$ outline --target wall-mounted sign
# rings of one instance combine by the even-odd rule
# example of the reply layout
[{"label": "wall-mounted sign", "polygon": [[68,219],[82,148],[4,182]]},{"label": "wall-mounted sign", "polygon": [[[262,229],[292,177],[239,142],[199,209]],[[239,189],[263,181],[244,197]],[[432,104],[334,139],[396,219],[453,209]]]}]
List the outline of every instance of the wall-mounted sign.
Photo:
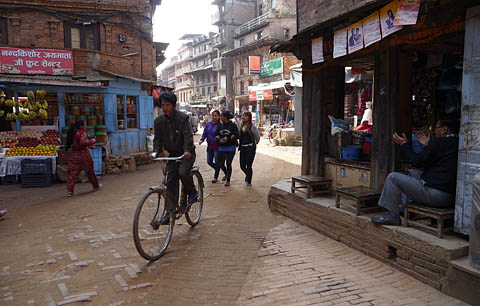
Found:
[{"label": "wall-mounted sign", "polygon": [[312,64],[314,64],[319,63],[324,61],[323,50],[323,37],[318,37],[320,38],[312,39]]},{"label": "wall-mounted sign", "polygon": [[253,92],[249,92],[249,101],[257,101],[257,96],[255,91],[251,91]]},{"label": "wall-mounted sign", "polygon": [[249,74],[260,74],[260,57],[258,56],[249,56]]},{"label": "wall-mounted sign", "polygon": [[283,58],[278,58],[261,64],[261,72],[260,76],[263,77],[268,77],[273,75],[282,74],[283,72]]},{"label": "wall-mounted sign", "polygon": [[369,47],[368,46],[381,40],[381,32],[380,27],[379,12],[377,11],[374,13],[362,20],[363,33],[364,37],[364,41],[365,47]]},{"label": "wall-mounted sign", "polygon": [[361,21],[356,23],[347,28],[348,34],[348,52],[349,54],[359,50],[363,48],[364,47],[363,34],[363,29]]},{"label": "wall-mounted sign", "polygon": [[264,100],[273,100],[273,90],[271,89],[267,90],[264,90],[263,92],[263,96]]},{"label": "wall-mounted sign", "polygon": [[72,51],[41,49],[6,48],[1,47],[0,50],[0,69],[1,73],[16,74],[27,74],[50,75],[74,75],[74,68]]},{"label": "wall-mounted sign", "polygon": [[333,58],[335,58],[343,56],[347,54],[347,28],[336,31],[334,34],[334,43]]},{"label": "wall-mounted sign", "polygon": [[419,0],[402,0],[398,8],[396,17],[395,17],[394,21],[394,25],[409,25],[416,24],[421,1]]},{"label": "wall-mounted sign", "polygon": [[397,12],[398,6],[398,5],[397,1],[394,1],[384,7],[380,9],[380,18],[382,34],[382,38],[384,38],[389,35],[397,31],[402,29],[402,26],[399,26],[395,25],[395,20]]}]

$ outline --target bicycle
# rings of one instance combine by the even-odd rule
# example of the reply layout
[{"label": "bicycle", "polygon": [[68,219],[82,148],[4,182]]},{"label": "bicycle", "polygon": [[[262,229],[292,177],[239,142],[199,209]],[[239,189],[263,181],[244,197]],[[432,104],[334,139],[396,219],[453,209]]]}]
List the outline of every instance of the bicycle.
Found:
[{"label": "bicycle", "polygon": [[[189,225],[193,227],[199,223],[203,207],[203,194],[204,182],[197,166],[192,167],[191,174],[198,192],[198,201],[191,205],[187,205],[187,195],[186,197],[184,186],[182,185],[180,196],[180,203],[175,203],[172,195],[167,188],[168,171],[166,166],[168,161],[173,161],[180,163],[184,156],[177,157],[166,157],[154,158],[154,160],[163,162],[163,176],[161,186],[156,186],[150,187],[148,191],[139,202],[135,211],[133,227],[133,234],[135,246],[140,255],[144,258],[150,261],[154,261],[160,258],[165,252],[172,238],[175,221],[185,214],[186,219]],[[164,221],[168,213],[168,223],[161,221],[163,216]]]}]

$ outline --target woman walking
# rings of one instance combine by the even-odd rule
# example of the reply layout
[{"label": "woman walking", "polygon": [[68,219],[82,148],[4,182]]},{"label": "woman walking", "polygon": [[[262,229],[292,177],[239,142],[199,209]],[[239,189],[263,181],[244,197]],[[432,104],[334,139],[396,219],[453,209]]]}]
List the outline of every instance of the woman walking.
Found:
[{"label": "woman walking", "polygon": [[75,182],[79,174],[83,169],[86,173],[88,178],[93,187],[93,191],[97,191],[99,188],[99,184],[94,172],[93,161],[88,148],[94,144],[95,144],[95,139],[88,139],[86,132],[86,126],[84,120],[77,120],[75,125],[71,125],[67,135],[66,149],[68,150],[71,146],[72,152],[71,150],[68,166],[67,189],[67,197],[72,197],[74,193],[74,188]]},{"label": "woman walking", "polygon": [[223,124],[219,124],[217,128],[216,137],[219,143],[219,162],[217,168],[219,169],[226,166],[226,179],[225,186],[230,186],[230,180],[232,172],[232,162],[234,157],[237,144],[237,140],[239,136],[239,132],[237,126],[231,120],[233,117],[229,111],[223,111],[221,119]]},{"label": "woman walking", "polygon": [[252,167],[255,156],[256,150],[256,146],[260,140],[260,136],[256,126],[252,124],[252,116],[251,112],[244,112],[242,116],[242,122],[240,128],[240,137],[239,135],[240,143],[239,147],[240,155],[240,168],[246,174],[245,180],[247,189],[251,188],[251,185],[253,173]]},{"label": "woman walking", "polygon": [[220,117],[220,113],[217,109],[211,112],[212,120],[206,123],[202,136],[199,142],[199,146],[207,139],[207,162],[215,171],[214,178],[211,183],[217,183],[220,169],[226,174],[227,171],[224,165],[220,165],[217,167],[219,163],[219,151],[218,153],[219,145],[216,136],[217,128],[219,124]]}]

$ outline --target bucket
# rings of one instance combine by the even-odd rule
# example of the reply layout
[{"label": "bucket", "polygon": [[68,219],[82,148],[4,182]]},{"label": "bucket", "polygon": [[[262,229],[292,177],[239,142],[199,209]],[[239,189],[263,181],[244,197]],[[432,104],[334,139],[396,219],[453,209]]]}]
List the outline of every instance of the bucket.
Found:
[{"label": "bucket", "polygon": [[79,114],[80,116],[80,107],[78,106],[73,106],[71,111],[72,115],[78,116]]},{"label": "bucket", "polygon": [[472,196],[473,199],[470,217],[470,232],[469,239],[470,243],[469,252],[469,261],[472,266],[477,269],[480,269],[480,174],[477,174],[474,178]]},{"label": "bucket", "polygon": [[90,138],[95,138],[95,132],[87,132],[87,137]]},{"label": "bucket", "polygon": [[81,115],[76,119],[84,121],[86,124],[87,122],[87,117],[85,115]]},{"label": "bucket", "polygon": [[363,144],[363,152],[366,153],[371,153],[372,143],[372,139],[369,137],[365,137]]},{"label": "bucket", "polygon": [[104,119],[103,115],[97,115],[97,125],[104,125],[105,123],[104,124]]},{"label": "bucket", "polygon": [[102,109],[102,107],[100,106],[95,106],[94,109],[94,113],[96,116],[101,115],[103,114]]},{"label": "bucket", "polygon": [[107,133],[105,132],[97,132],[95,133],[96,137],[96,142],[99,143],[106,143],[107,141]]},{"label": "bucket", "polygon": [[107,130],[106,126],[104,125],[97,125],[95,128],[96,132],[106,132]]},{"label": "bucket", "polygon": [[346,146],[342,147],[342,158],[348,160],[355,160],[360,158],[361,154],[362,147],[359,145],[353,145],[349,146]]},{"label": "bucket", "polygon": [[60,136],[61,140],[61,144],[64,145],[66,145],[67,134],[66,133],[62,133]]},{"label": "bucket", "polygon": [[97,124],[97,120],[96,116],[89,116],[88,119],[88,125],[91,126],[96,126]]},{"label": "bucket", "polygon": [[82,108],[82,114],[87,116],[91,115],[92,111],[91,105],[84,105]]},{"label": "bucket", "polygon": [[95,132],[95,126],[92,126],[88,125],[87,127],[86,125],[86,130],[87,134],[92,133],[94,134]]}]

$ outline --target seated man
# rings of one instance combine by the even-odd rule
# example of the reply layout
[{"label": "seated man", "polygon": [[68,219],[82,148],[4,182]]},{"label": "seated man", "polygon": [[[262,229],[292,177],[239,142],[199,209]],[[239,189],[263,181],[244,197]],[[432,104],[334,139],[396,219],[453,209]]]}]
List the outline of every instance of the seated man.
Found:
[{"label": "seated man", "polygon": [[179,168],[175,161],[168,161],[167,166],[168,176],[167,183],[169,191],[173,195],[175,203],[178,203],[179,191],[178,179],[180,178],[188,196],[188,205],[192,204],[198,200],[198,195],[190,172],[195,161],[195,147],[193,143],[193,135],[188,116],[184,113],[176,110],[177,96],[172,93],[162,93],[159,99],[163,113],[154,120],[154,139],[153,141],[154,151],[161,154],[168,152],[168,156],[173,157],[178,157],[184,154],[184,159]]},{"label": "seated man", "polygon": [[431,141],[429,136],[425,136],[422,132],[417,134],[417,140],[425,147],[423,152],[417,153],[414,152],[405,135],[401,138],[396,132],[393,136],[394,142],[401,145],[402,150],[405,152],[415,168],[423,168],[423,171],[416,169],[408,175],[394,172],[389,174],[383,188],[380,199],[378,204],[390,212],[382,217],[372,217],[372,222],[377,224],[392,225],[400,225],[400,206],[403,194],[409,199],[433,207],[444,208],[453,206],[455,198],[458,148],[458,137],[455,135],[458,133],[459,125],[457,120],[440,120],[436,123],[434,133],[436,138]]}]

